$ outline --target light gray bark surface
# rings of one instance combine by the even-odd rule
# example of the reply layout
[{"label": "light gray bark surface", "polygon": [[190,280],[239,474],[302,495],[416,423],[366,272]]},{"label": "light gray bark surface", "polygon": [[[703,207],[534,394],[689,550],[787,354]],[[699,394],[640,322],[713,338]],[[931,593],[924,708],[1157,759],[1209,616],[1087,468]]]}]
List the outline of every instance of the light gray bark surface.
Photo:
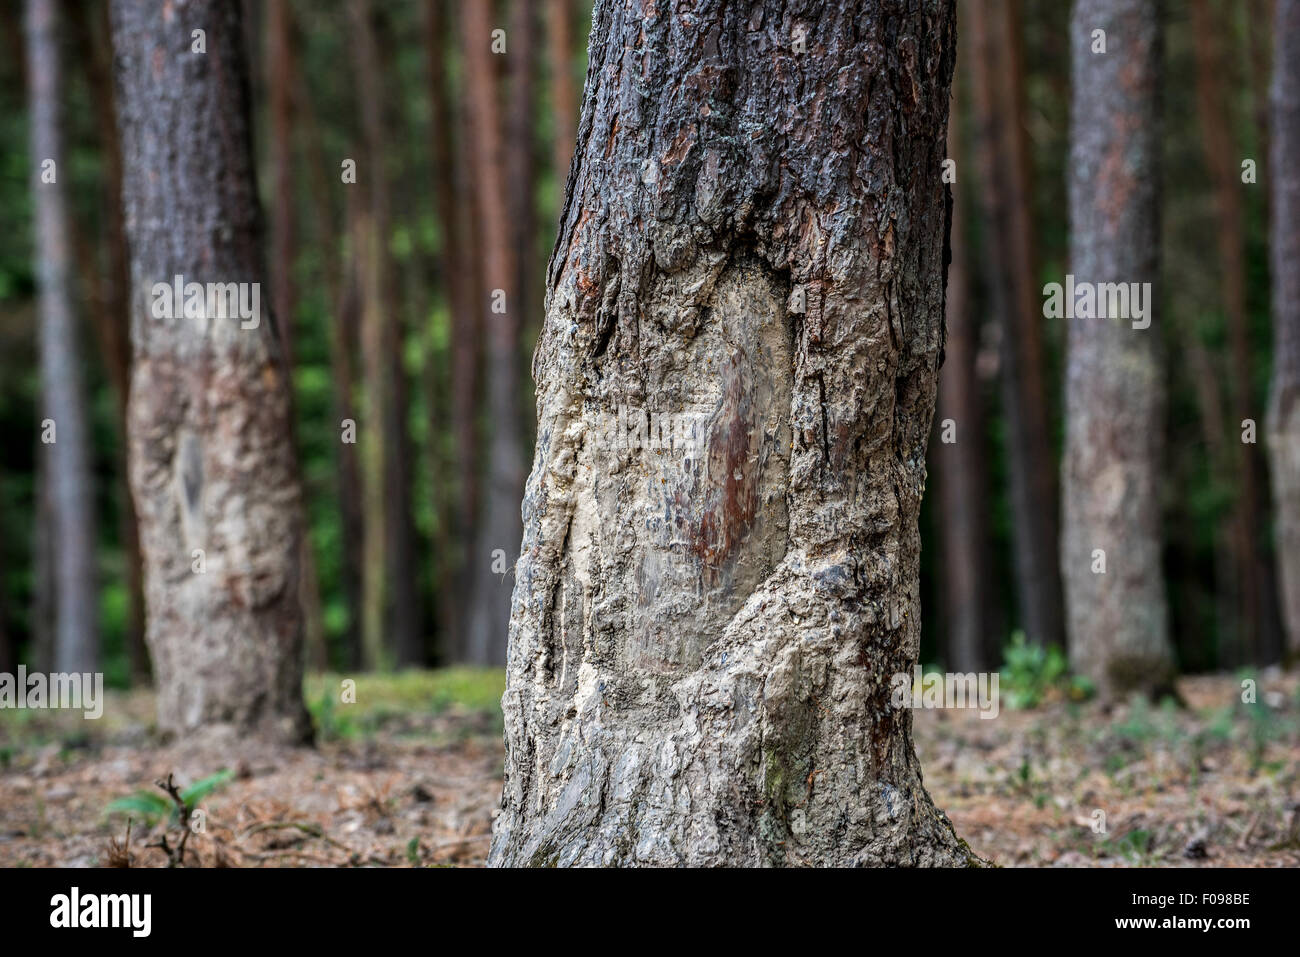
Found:
[{"label": "light gray bark surface", "polygon": [[[865,0],[842,4],[702,1],[690,9],[598,0],[576,157],[549,272],[545,323],[533,364],[538,396],[537,448],[524,502],[524,537],[513,601],[505,711],[507,753],[504,792],[489,862],[499,865],[964,864],[974,859],[922,787],[908,710],[891,707],[889,677],[915,664],[920,636],[917,525],[942,339],[946,209],[941,174],[954,52],[954,6],[945,0]],[[621,411],[626,421],[667,414],[698,427],[698,447],[611,439]]]},{"label": "light gray bark surface", "polygon": [[[1160,472],[1162,461],[1164,390],[1159,350],[1160,318],[1153,302],[1148,302],[1156,317],[1148,329],[1134,328],[1131,318],[1071,318],[1067,322],[1066,438],[1063,468],[1062,574],[1065,583],[1070,658],[1075,671],[1090,677],[1103,695],[1162,690],[1171,678],[1172,658],[1161,556]],[[1076,0],[1071,24],[1072,82],[1070,177],[1070,269],[1078,283],[1151,283],[1151,297],[1158,296],[1160,22],[1157,5],[1147,0]],[[1105,30],[1106,53],[1092,53],[1093,30]],[[1094,571],[1097,549],[1105,553],[1105,573]]]},{"label": "light gray bark surface", "polygon": [[1272,201],[1270,249],[1273,290],[1274,339],[1274,365],[1267,430],[1275,504],[1279,588],[1289,656],[1300,657],[1300,1],[1276,0],[1274,69],[1269,173]]},{"label": "light gray bark surface", "polygon": [[[131,253],[133,366],[128,419],[131,479],[140,519],[147,609],[147,639],[156,672],[159,728],[184,735],[222,727],[291,743],[308,737],[311,728],[301,696],[302,612],[298,601],[300,492],[294,466],[287,380],[263,275],[260,216],[251,153],[246,63],[238,5],[216,0],[175,4],[113,2],[112,21],[125,175],[123,189]],[[154,318],[152,287],[179,274],[194,282],[260,283],[261,317],[256,328],[242,328],[239,319]],[[206,53],[194,52],[192,30],[205,30]],[[195,572],[195,549],[203,550],[203,573]]]}]

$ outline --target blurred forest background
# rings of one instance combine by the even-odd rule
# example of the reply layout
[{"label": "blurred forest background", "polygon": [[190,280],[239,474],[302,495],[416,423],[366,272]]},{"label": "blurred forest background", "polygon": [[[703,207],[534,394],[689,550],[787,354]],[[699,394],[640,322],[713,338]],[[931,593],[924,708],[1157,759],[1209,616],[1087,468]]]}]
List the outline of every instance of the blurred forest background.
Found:
[{"label": "blurred forest background", "polygon": [[[504,630],[519,539],[503,540],[499,528],[516,526],[535,419],[529,364],[542,315],[543,283],[577,127],[591,9],[587,2],[507,0],[497,3],[264,0],[247,4],[259,186],[266,228],[270,294],[291,359],[299,458],[309,534],[303,577],[308,667],[319,671],[504,662]],[[1070,100],[1069,5],[1055,0],[962,4],[951,155],[957,162],[948,348],[936,419],[960,418],[963,441],[931,444],[931,483],[922,514],[924,635],[921,660],[964,670],[997,668],[1017,632],[1031,645],[1065,645],[1058,544],[1065,324],[1042,319],[1042,287],[1069,272],[1067,181]],[[1272,364],[1266,184],[1242,183],[1242,160],[1266,166],[1272,33],[1268,4],[1193,0],[1166,5],[1161,244],[1156,331],[1167,358],[1166,456],[1160,490],[1171,638],[1183,673],[1279,662],[1285,654],[1263,433]],[[147,681],[138,540],[126,482],[123,416],[129,365],[127,272],[106,3],[66,1],[62,22],[65,176],[94,495],[101,666],[111,687]],[[0,443],[0,669],[52,666],[55,573],[41,423],[46,394],[61,384],[40,380],[26,55],[20,0],[0,3]],[[477,277],[487,261],[510,263],[522,303],[486,334],[491,295]],[[368,444],[341,441],[342,423],[384,408],[381,465],[367,459]],[[463,37],[480,29],[505,29],[505,55],[467,59]],[[344,184],[339,171],[349,158],[383,174]],[[1241,442],[1243,418],[1259,423],[1259,445]],[[376,261],[355,254],[370,235],[380,242]],[[384,548],[367,548],[382,525]]]}]

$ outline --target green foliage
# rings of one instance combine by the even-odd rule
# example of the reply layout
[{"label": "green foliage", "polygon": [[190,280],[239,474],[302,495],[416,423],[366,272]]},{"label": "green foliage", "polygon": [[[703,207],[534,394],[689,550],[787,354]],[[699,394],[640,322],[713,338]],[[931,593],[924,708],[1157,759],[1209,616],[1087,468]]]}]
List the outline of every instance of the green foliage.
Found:
[{"label": "green foliage", "polygon": [[1023,632],[1018,631],[1013,634],[1011,643],[1004,648],[1004,663],[1000,671],[1000,686],[1006,705],[1013,709],[1029,709],[1039,706],[1052,691],[1058,691],[1071,700],[1081,700],[1091,696],[1094,689],[1086,678],[1070,675],[1065,654],[1056,646],[1047,647],[1028,643]]},{"label": "green foliage", "polygon": [[[330,741],[360,737],[391,721],[416,716],[437,716],[449,711],[480,713],[492,716],[500,722],[500,701],[505,685],[505,675],[502,669],[460,666],[433,670],[410,669],[394,673],[359,674],[351,678],[355,683],[355,703],[345,703],[340,699],[343,676],[336,674],[312,675],[306,680],[304,694],[321,740]],[[463,733],[469,734],[473,729],[462,727]]]},{"label": "green foliage", "polygon": [[[150,826],[165,818],[169,824],[175,824],[179,818],[179,809],[170,797],[158,790],[139,790],[132,794],[113,800],[106,808],[107,813],[124,813],[141,819]],[[187,809],[192,810],[206,797],[233,777],[233,770],[223,769],[196,782],[180,791],[181,799]]]},{"label": "green foliage", "polygon": [[309,699],[308,709],[313,719],[318,737],[323,741],[335,741],[355,737],[358,732],[357,724],[351,714],[344,714],[339,711],[339,705],[336,701],[337,694],[327,687],[315,699]]}]

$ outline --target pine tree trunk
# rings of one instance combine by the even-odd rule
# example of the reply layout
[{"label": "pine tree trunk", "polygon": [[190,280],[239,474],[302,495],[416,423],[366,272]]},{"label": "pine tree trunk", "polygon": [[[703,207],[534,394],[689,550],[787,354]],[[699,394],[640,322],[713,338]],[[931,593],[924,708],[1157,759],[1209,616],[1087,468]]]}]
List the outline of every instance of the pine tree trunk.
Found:
[{"label": "pine tree trunk", "polygon": [[570,0],[546,0],[546,26],[549,45],[552,115],[553,119],[552,146],[553,173],[559,190],[563,190],[567,180],[576,134],[576,111],[578,105],[573,73],[574,59],[572,12]]},{"label": "pine tree trunk", "polygon": [[[275,201],[273,214],[271,271],[273,311],[277,317],[284,358],[290,381],[296,365],[294,327],[297,299],[297,286],[293,276],[297,241],[292,130],[294,124],[292,86],[297,64],[292,14],[288,0],[270,0],[266,5],[267,68],[270,109],[270,158]],[[323,670],[329,665],[322,616],[320,588],[311,542],[305,533],[308,523],[304,507],[301,549],[300,599],[304,614],[305,661],[314,670]],[[295,454],[297,480],[301,485],[302,463]]]},{"label": "pine tree trunk", "polygon": [[1000,376],[1002,414],[1006,424],[1013,530],[1013,559],[1021,627],[1033,643],[1063,645],[1064,637],[1062,588],[1059,562],[1058,494],[1055,461],[1048,424],[1049,400],[1045,383],[1046,363],[1042,341],[1043,320],[1030,202],[1029,152],[1023,125],[1023,65],[1016,10],[1010,0],[985,0],[969,8],[969,63],[978,130],[975,145],[982,185],[977,192],[983,205],[986,232],[997,240],[984,244],[995,311],[1000,319]]},{"label": "pine tree trunk", "polygon": [[[507,114],[508,148],[506,152],[506,170],[509,187],[509,216],[517,301],[508,313],[516,325],[516,339],[526,335],[532,341],[541,327],[542,297],[537,274],[537,219],[535,210],[536,152],[534,125],[536,116],[535,89],[535,37],[538,27],[532,0],[515,0],[511,10],[510,96]],[[516,398],[520,400],[520,390],[516,390]]]},{"label": "pine tree trunk", "polygon": [[[1074,90],[1070,158],[1071,270],[1077,283],[1151,283],[1147,304],[1155,316],[1149,328],[1135,329],[1129,318],[1068,318],[1067,431],[1063,471],[1064,525],[1061,555],[1066,590],[1070,654],[1074,669],[1092,678],[1104,696],[1136,689],[1154,693],[1166,687],[1173,671],[1161,555],[1160,473],[1163,451],[1163,385],[1158,340],[1161,327],[1153,298],[1158,290],[1159,202],[1158,95],[1161,47],[1158,8],[1147,0],[1076,0],[1071,27]],[[1092,53],[1093,30],[1105,30],[1106,53]]]},{"label": "pine tree trunk", "polygon": [[490,856],[493,864],[957,864],[974,860],[925,791],[911,741],[911,712],[891,704],[891,678],[916,664],[920,632],[917,523],[942,340],[946,211],[941,176],[954,48],[953,3],[862,0],[840,6],[701,2],[687,16],[617,0],[597,0],[577,157],[548,274],[547,315],[534,363],[539,413],[536,456],[524,499],[525,533],[514,598],[505,710],[507,753],[503,801]]},{"label": "pine tree trunk", "polygon": [[[287,375],[262,273],[261,221],[251,153],[247,62],[238,5],[210,0],[175,9],[115,1],[112,10],[127,229],[131,252],[133,365],[129,410],[131,480],[140,518],[148,613],[147,638],[156,670],[159,727],[181,735],[224,727],[276,741],[301,742],[311,730],[301,696],[303,623],[299,597],[300,489],[296,481]],[[157,283],[170,284],[178,274],[185,283],[240,283],[257,284],[260,308],[251,319],[183,317],[184,302],[173,303],[178,319],[159,316]],[[202,30],[206,52],[195,52],[194,30]]]},{"label": "pine tree trunk", "polygon": [[1267,531],[1263,517],[1267,509],[1266,479],[1259,445],[1242,441],[1243,422],[1261,419],[1255,395],[1249,313],[1247,306],[1246,241],[1240,161],[1222,88],[1223,63],[1220,36],[1225,30],[1206,0],[1193,0],[1190,7],[1196,51],[1196,90],[1204,153],[1214,188],[1219,262],[1222,268],[1221,293],[1228,323],[1232,415],[1230,437],[1234,454],[1235,492],[1233,523],[1237,570],[1238,614],[1235,665],[1274,663],[1282,652],[1278,639],[1274,570],[1265,546]]},{"label": "pine tree trunk", "polygon": [[482,665],[505,664],[512,583],[508,558],[515,553],[521,538],[519,499],[524,484],[519,401],[520,376],[518,349],[519,319],[523,303],[515,260],[515,246],[508,213],[509,190],[496,82],[493,78],[492,23],[488,0],[469,0],[463,9],[465,73],[471,107],[476,188],[482,255],[482,288],[476,291],[485,329],[486,353],[485,389],[489,428],[486,485],[477,540],[468,560],[474,586],[468,633],[468,661]]},{"label": "pine tree trunk", "polygon": [[94,105],[96,130],[103,159],[103,178],[101,195],[103,266],[95,270],[95,291],[92,318],[97,341],[114,395],[120,441],[115,451],[117,495],[120,509],[118,524],[124,563],[124,583],[127,599],[125,638],[133,683],[148,683],[150,667],[144,636],[143,574],[137,517],[129,484],[126,425],[131,350],[129,332],[129,266],[121,203],[122,166],[120,144],[117,136],[111,61],[113,55],[108,42],[96,42],[96,37],[106,38],[109,34],[107,4],[79,7],[72,22],[78,60],[82,63],[87,90]]},{"label": "pine tree trunk", "polygon": [[352,45],[356,61],[365,155],[358,162],[358,183],[369,198],[357,221],[360,227],[357,247],[362,264],[362,352],[368,411],[361,436],[366,505],[364,574],[367,610],[364,615],[363,640],[367,667],[420,665],[423,661],[423,640],[416,583],[410,478],[413,454],[406,424],[409,388],[402,358],[404,338],[395,274],[389,246],[392,222],[391,199],[387,180],[389,159],[381,49],[375,26],[373,5],[367,0],[354,0],[351,10],[355,32]]},{"label": "pine tree trunk", "polygon": [[1268,437],[1276,511],[1280,594],[1290,658],[1300,655],[1300,0],[1276,0],[1274,71],[1270,130],[1271,234],[1270,240],[1274,325],[1274,364],[1268,415]]},{"label": "pine tree trunk", "polygon": [[449,417],[455,452],[455,485],[449,517],[450,532],[446,540],[450,553],[442,556],[444,575],[438,586],[444,629],[443,658],[456,661],[464,655],[470,581],[466,569],[470,545],[474,541],[478,503],[478,448],[476,418],[481,346],[480,339],[477,264],[464,198],[473,194],[464,181],[464,149],[452,151],[455,117],[450,100],[451,78],[445,55],[449,26],[445,0],[430,0],[426,12],[426,49],[428,68],[435,195],[442,240],[440,258],[450,316],[451,344]]},{"label": "pine tree trunk", "polygon": [[94,672],[100,661],[95,516],[91,482],[89,414],[84,383],[80,328],[73,305],[73,252],[66,192],[72,164],[63,147],[62,96],[64,75],[59,34],[60,9],[57,0],[27,0],[25,21],[31,132],[30,145],[38,276],[42,417],[53,423],[53,440],[47,446],[46,474],[50,497],[54,586],[54,670],[62,672]]},{"label": "pine tree trunk", "polygon": [[[352,233],[352,207],[357,203],[355,189],[345,190],[342,216],[326,198],[336,191],[332,184],[339,182],[339,167],[330,168],[325,156],[321,132],[302,70],[291,72],[294,104],[300,115],[313,191],[318,201],[313,205],[315,236],[329,237],[319,278],[327,291],[327,298],[332,314],[328,335],[334,424],[339,430],[335,473],[343,555],[356,557],[363,554],[364,540],[360,470],[356,441],[344,441],[345,423],[358,421],[354,400],[356,381],[352,357],[356,350],[359,302],[358,280],[354,254],[351,262],[345,261],[343,237]],[[342,666],[357,669],[361,664],[360,616],[363,605],[361,562],[354,559],[340,562],[340,579],[348,613],[348,623],[342,637]]]},{"label": "pine tree trunk", "polygon": [[[939,422],[938,437],[930,440],[930,462],[938,487],[941,520],[937,524],[942,554],[943,616],[947,666],[959,672],[978,672],[997,665],[999,649],[990,628],[992,595],[985,433],[982,397],[975,367],[979,333],[970,295],[961,182],[964,169],[957,138],[956,95],[949,127],[947,157],[955,161],[959,183],[952,185],[951,261],[947,273],[946,302],[947,335],[937,397]],[[951,437],[945,432],[951,422]]]}]

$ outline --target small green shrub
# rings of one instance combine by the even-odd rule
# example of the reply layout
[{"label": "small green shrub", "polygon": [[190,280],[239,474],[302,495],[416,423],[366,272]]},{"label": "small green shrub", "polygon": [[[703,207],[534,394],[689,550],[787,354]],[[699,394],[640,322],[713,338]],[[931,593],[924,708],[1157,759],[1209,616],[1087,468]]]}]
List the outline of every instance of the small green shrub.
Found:
[{"label": "small green shrub", "polygon": [[1069,700],[1082,700],[1091,696],[1094,690],[1090,681],[1082,676],[1070,676],[1066,657],[1059,647],[1028,644],[1023,631],[1013,633],[1012,642],[1004,648],[1004,663],[1000,673],[1001,691],[1007,706],[1013,709],[1029,709],[1039,706],[1053,690],[1058,691]]},{"label": "small green shrub", "polygon": [[[141,819],[150,826],[165,818],[171,825],[179,820],[179,809],[169,797],[157,791],[142,790],[110,802],[106,809],[107,813],[125,813]],[[180,791],[181,798],[187,809],[192,810],[206,797],[233,777],[233,771],[225,769],[200,780]]]}]

